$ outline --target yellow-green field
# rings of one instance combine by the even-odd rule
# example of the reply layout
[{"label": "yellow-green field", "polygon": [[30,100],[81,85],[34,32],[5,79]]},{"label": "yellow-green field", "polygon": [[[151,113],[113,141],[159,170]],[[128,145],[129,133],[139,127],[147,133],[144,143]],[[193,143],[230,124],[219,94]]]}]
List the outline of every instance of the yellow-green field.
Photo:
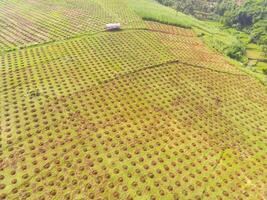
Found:
[{"label": "yellow-green field", "polygon": [[[0,2],[0,27],[6,27],[0,30],[0,72],[1,76],[0,93],[1,110],[0,165],[0,199],[14,200],[27,199],[79,200],[96,199],[155,200],[168,199],[210,199],[237,200],[235,199],[266,200],[267,165],[267,89],[261,82],[231,64],[221,55],[215,53],[205,46],[192,30],[142,20],[124,0],[39,0],[9,1],[5,0]],[[104,31],[105,24],[110,22],[121,22],[123,30],[112,32]]]}]

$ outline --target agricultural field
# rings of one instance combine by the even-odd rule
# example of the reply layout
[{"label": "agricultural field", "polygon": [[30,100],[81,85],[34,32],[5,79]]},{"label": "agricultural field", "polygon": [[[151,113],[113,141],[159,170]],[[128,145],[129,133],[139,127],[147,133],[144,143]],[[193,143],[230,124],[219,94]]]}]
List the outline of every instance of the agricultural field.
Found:
[{"label": "agricultural field", "polygon": [[58,0],[54,1],[38,0],[12,0],[10,1],[4,0],[0,2],[0,50],[11,50],[15,48],[19,48],[31,45],[37,45],[41,43],[47,43],[79,36],[85,34],[93,34],[104,31],[105,25],[111,21],[120,21],[123,26],[129,28],[133,28],[138,23],[141,28],[142,20],[127,8],[127,6],[124,2],[103,0],[93,0],[89,1],[83,0],[72,1]]},{"label": "agricultural field", "polygon": [[[86,199],[138,199],[167,199],[233,199],[264,200],[266,196],[267,168],[267,88],[260,81],[229,62],[225,57],[206,46],[193,29],[184,28],[143,20],[133,8],[129,0],[79,0],[74,1],[52,0],[44,1],[40,0],[8,1],[0,1],[0,19],[6,29],[1,29],[0,48],[0,72],[1,76],[0,93],[1,110],[0,163],[0,199],[32,199],[37,200]],[[109,32],[104,30],[105,24],[111,22],[119,22],[123,25],[120,31]],[[12,25],[6,20],[12,15]]]}]

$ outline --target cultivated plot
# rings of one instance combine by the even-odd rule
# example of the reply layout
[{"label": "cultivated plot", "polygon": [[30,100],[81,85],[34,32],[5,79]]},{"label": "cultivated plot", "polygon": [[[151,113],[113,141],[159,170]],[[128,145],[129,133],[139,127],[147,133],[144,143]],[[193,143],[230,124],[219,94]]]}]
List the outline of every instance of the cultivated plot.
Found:
[{"label": "cultivated plot", "polygon": [[123,28],[129,28],[144,27],[143,21],[128,8],[124,1],[120,0],[88,0],[66,1],[60,0],[56,1],[50,0],[25,0],[21,1],[15,0],[7,1],[5,0],[0,2],[0,51],[10,50],[16,48],[20,48],[31,45],[56,41],[73,37],[84,34],[93,34],[105,30],[105,23],[120,22]]},{"label": "cultivated plot", "polygon": [[[54,43],[40,45],[3,53],[0,58],[0,73],[1,77],[0,94],[1,107],[0,168],[0,199],[234,199],[264,199],[266,195],[267,115],[267,95],[266,88],[256,80],[227,63],[225,59],[204,46],[191,30],[174,27],[151,22],[136,23],[139,19],[135,14],[114,1],[78,1],[67,1],[64,7],[85,8],[88,2],[95,6],[96,16],[101,16],[101,21],[106,22],[102,9],[110,15],[123,19],[135,29],[128,28],[118,32],[100,32],[93,35],[84,35],[76,38],[60,40]],[[46,1],[27,1],[28,4],[18,6],[19,10],[27,6],[31,8],[49,9],[54,3]],[[2,1],[1,8],[10,6],[7,1]],[[62,6],[63,1],[56,1],[55,5]],[[63,35],[65,25],[59,28]],[[19,0],[14,5],[21,4]],[[86,22],[85,16],[81,21]]]}]

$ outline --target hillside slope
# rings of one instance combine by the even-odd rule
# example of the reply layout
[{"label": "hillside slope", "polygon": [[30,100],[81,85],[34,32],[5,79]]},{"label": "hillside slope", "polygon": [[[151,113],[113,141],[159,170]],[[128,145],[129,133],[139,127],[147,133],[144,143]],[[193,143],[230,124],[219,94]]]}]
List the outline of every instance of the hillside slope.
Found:
[{"label": "hillside slope", "polygon": [[[44,40],[36,39],[37,45],[32,44],[35,39],[13,34],[13,42],[6,39],[7,34],[2,32],[1,42],[5,43],[0,56],[0,72],[1,76],[0,93],[1,110],[0,165],[0,199],[212,199],[264,199],[266,195],[267,115],[267,88],[257,80],[232,65],[222,56],[206,47],[193,30],[144,21],[132,10],[131,5],[122,0],[30,1],[20,1],[13,0],[14,4],[4,1],[0,3],[0,9],[16,10],[17,16],[9,30],[38,31],[36,27],[45,18],[57,23],[42,27],[51,35]],[[109,22],[109,17],[105,18],[107,13],[116,22],[122,22],[122,31],[108,32],[104,30],[105,23]],[[26,24],[21,21],[23,14],[32,14],[25,11],[26,2],[29,10],[34,10],[41,16],[39,21],[29,17]],[[46,16],[46,7],[60,7],[57,14]],[[73,32],[64,33],[63,27],[73,27]],[[85,24],[83,29],[72,24],[74,19],[79,24]],[[7,19],[10,11],[0,17]],[[61,36],[52,33],[56,28]],[[70,12],[75,14],[74,18],[69,19]],[[37,12],[36,7],[44,9]],[[64,13],[62,8],[70,9]]]},{"label": "hillside slope", "polygon": [[[201,21],[198,23],[206,23],[207,27],[219,30],[215,35],[213,39],[210,35],[204,37],[205,43],[218,51],[230,57],[231,58],[242,62],[244,68],[251,70],[255,75],[260,76],[263,81],[267,82],[267,64],[266,60],[267,52],[267,0],[196,0],[188,0],[184,1],[176,0],[156,0],[160,3],[173,8],[168,10],[164,7],[166,11],[169,10],[164,15],[167,13],[174,13],[172,9],[188,14],[201,19],[211,21]],[[138,0],[141,1],[153,2],[153,0]],[[154,6],[156,11],[156,7],[161,7],[159,6]],[[178,20],[179,21],[180,16],[177,16]],[[188,18],[185,14],[184,18]]]}]

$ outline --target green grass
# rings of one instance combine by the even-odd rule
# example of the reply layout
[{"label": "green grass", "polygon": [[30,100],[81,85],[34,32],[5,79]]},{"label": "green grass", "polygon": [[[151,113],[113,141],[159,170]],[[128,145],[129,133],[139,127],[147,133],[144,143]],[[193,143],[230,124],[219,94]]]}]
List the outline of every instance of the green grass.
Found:
[{"label": "green grass", "polygon": [[265,59],[265,57],[262,51],[261,50],[260,46],[256,44],[250,43],[247,46],[247,57],[250,59]]},{"label": "green grass", "polygon": [[251,67],[247,67],[242,63],[235,60],[231,59],[227,57],[226,58],[229,63],[237,67],[242,71],[246,73],[260,81],[262,84],[266,86],[267,84],[267,78],[265,74],[263,72],[264,69],[267,69],[267,67],[266,63],[260,62],[257,63],[256,66]]},{"label": "green grass", "polygon": [[196,28],[202,30],[211,34],[219,33],[220,31],[217,29],[209,25],[207,26],[206,22],[201,21],[191,16],[184,14],[173,9],[162,5],[153,0],[127,0],[128,3],[133,10],[140,16],[144,19],[154,21],[186,28]]},{"label": "green grass", "polygon": [[265,76],[265,81],[267,76],[266,75],[267,67],[267,63],[263,62],[257,62],[257,64],[255,66],[256,70],[259,72],[264,74]]},{"label": "green grass", "polygon": [[153,0],[127,0],[129,4],[133,9],[136,13],[144,19],[161,22],[168,24],[176,25],[182,27],[188,28],[192,28],[192,25],[195,24],[195,25],[198,23],[197,20],[192,17],[189,17],[183,13],[177,12],[173,9],[163,6],[157,3]]},{"label": "green grass", "polygon": [[224,28],[224,30],[230,33],[235,36],[244,43],[244,44],[246,48],[246,59],[244,63],[244,66],[247,66],[246,69],[249,69],[253,75],[260,79],[260,80],[266,84],[267,82],[266,75],[264,74],[264,70],[267,69],[267,63],[262,61],[267,58],[265,57],[259,44],[251,43],[251,39],[249,35],[249,34],[242,32],[235,30],[237,29],[229,28]]},{"label": "green grass", "polygon": [[213,23],[201,21],[193,17],[186,15],[171,8],[162,5],[158,3],[153,0],[127,0],[129,4],[139,16],[146,20],[150,20],[173,25],[186,28],[192,28],[202,39],[208,46],[212,48],[225,55],[228,55],[230,50],[235,48],[237,46],[242,44],[236,37],[231,34],[227,32],[222,30],[219,26]]}]

